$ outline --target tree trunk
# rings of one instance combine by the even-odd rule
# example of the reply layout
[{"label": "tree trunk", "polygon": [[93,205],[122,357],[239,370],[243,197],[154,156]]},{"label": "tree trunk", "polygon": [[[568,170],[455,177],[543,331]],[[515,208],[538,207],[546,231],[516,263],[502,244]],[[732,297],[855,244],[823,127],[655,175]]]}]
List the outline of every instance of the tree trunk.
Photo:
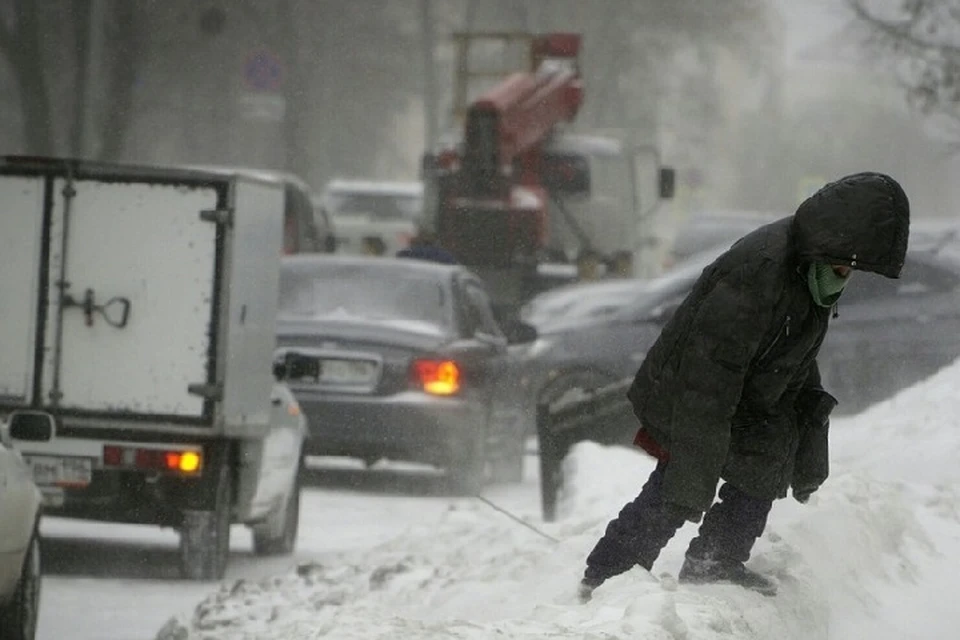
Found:
[{"label": "tree trunk", "polygon": [[114,37],[112,39],[115,44],[110,56],[113,62],[107,90],[108,99],[104,116],[101,122],[101,145],[98,156],[103,160],[120,160],[123,153],[125,139],[132,118],[133,102],[133,89],[141,56],[140,40],[136,12],[136,3],[123,0],[115,4],[113,14],[116,20]]},{"label": "tree trunk", "polygon": [[14,10],[16,29],[10,41],[9,57],[17,83],[21,108],[26,153],[38,155],[49,155],[54,153],[54,143],[49,96],[46,85],[46,78],[40,43],[40,31],[39,18],[36,4],[31,0],[14,0]]},{"label": "tree trunk", "polygon": [[302,125],[308,108],[306,86],[307,82],[302,61],[300,24],[295,15],[303,9],[291,0],[282,0],[278,5],[279,39],[278,44],[286,71],[283,87],[283,93],[285,100],[285,111],[282,126],[282,142],[284,146],[284,164],[286,170],[309,180],[310,161],[305,146],[305,135]]}]

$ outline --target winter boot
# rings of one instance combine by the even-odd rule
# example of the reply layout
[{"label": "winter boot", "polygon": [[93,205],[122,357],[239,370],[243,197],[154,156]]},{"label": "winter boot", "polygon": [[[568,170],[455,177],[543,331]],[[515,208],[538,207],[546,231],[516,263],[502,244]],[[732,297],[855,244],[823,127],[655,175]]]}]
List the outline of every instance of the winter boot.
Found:
[{"label": "winter boot", "polygon": [[593,591],[602,583],[600,582],[584,578],[580,583],[578,587],[578,599],[582,605],[591,600]]},{"label": "winter boot", "polygon": [[774,596],[777,592],[777,586],[775,582],[764,576],[745,567],[742,562],[726,560],[717,560],[687,556],[679,574],[679,583],[699,584],[723,582],[732,583],[768,596]]}]

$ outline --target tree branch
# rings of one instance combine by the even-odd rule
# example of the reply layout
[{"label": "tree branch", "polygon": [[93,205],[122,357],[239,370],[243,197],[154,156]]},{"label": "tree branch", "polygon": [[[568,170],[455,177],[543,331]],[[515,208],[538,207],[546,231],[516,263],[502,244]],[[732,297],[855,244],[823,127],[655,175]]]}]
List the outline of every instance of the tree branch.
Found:
[{"label": "tree branch", "polygon": [[929,50],[945,52],[954,55],[960,56],[960,46],[953,45],[946,43],[935,43],[924,40],[916,36],[911,29],[915,21],[911,20],[901,23],[893,23],[879,18],[868,11],[861,0],[848,0],[848,4],[858,19],[866,23],[886,37],[922,50]]}]

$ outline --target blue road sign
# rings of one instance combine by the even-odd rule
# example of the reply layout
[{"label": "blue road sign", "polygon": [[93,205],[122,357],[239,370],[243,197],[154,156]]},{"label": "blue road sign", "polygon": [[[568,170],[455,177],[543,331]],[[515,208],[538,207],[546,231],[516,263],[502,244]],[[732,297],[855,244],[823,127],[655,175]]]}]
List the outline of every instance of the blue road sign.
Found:
[{"label": "blue road sign", "polygon": [[277,91],[282,87],[284,73],[283,66],[279,57],[268,50],[257,50],[249,55],[244,66],[244,79],[249,88],[258,91]]}]

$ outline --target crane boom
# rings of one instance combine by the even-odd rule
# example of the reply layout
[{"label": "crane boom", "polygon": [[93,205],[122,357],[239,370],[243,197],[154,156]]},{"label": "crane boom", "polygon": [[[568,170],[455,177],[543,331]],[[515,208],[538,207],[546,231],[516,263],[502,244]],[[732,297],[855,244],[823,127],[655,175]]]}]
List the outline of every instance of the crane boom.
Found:
[{"label": "crane boom", "polygon": [[[626,206],[609,206],[605,217],[596,217],[584,206],[573,212],[567,203],[589,201],[592,164],[588,152],[561,143],[560,129],[576,120],[585,99],[580,67],[581,35],[573,33],[555,33],[535,36],[513,33],[456,33],[457,55],[453,112],[462,118],[463,129],[455,141],[424,157],[428,206],[425,212],[441,243],[460,261],[488,280],[496,307],[514,309],[538,287],[538,265],[565,254],[565,235],[572,229],[582,250],[591,250],[597,227],[627,228],[633,221],[629,208],[634,198],[619,198],[620,192],[600,194],[609,202],[627,202]],[[519,41],[529,45],[529,69],[500,74],[502,81],[467,102],[469,78],[490,78],[490,70],[470,69],[471,45],[488,54],[492,45],[502,45],[504,51]],[[632,195],[635,184],[633,157],[627,153],[616,158],[623,163],[615,186],[604,180],[604,188],[613,192],[620,186]],[[618,250],[629,248],[631,234],[614,232]]]},{"label": "crane boom", "polygon": [[[507,198],[509,181],[514,180],[527,186],[538,186],[540,182],[531,170],[530,163],[538,164],[535,156],[558,124],[574,121],[583,101],[583,87],[577,63],[580,49],[580,36],[576,34],[553,34],[534,38],[531,44],[531,57],[537,67],[531,71],[512,73],[501,83],[477,98],[467,109],[463,151],[463,173],[471,195]],[[513,175],[519,169],[519,176]]]}]

